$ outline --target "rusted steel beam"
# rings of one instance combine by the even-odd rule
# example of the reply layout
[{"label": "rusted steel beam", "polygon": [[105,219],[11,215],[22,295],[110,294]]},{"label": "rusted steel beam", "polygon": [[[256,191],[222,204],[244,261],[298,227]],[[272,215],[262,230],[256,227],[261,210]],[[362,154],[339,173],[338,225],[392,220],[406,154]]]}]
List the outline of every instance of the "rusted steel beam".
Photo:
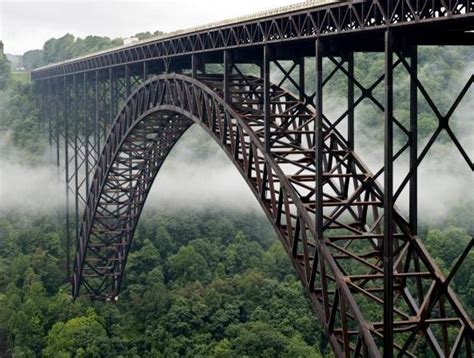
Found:
[{"label": "rusted steel beam", "polygon": [[[276,44],[289,44],[299,41],[313,41],[317,37],[337,38],[352,34],[362,34],[369,36],[373,33],[381,33],[388,28],[409,29],[411,36],[423,31],[430,36],[424,36],[433,42],[432,28],[438,26],[443,29],[443,34],[451,28],[462,32],[472,29],[473,10],[472,1],[468,0],[446,2],[441,0],[413,2],[409,0],[398,1],[396,6],[389,0],[369,1],[337,1],[320,6],[313,4],[299,10],[291,7],[287,12],[271,14],[266,14],[262,17],[253,18],[246,21],[240,20],[165,35],[139,43],[85,56],[35,70],[32,74],[32,79],[36,80],[69,74],[129,64],[134,64],[153,59],[164,63],[167,68],[172,58],[177,58],[194,53],[211,53],[217,50],[240,48],[250,48],[269,42]],[[374,43],[374,41],[368,40],[363,43]],[[355,41],[350,41],[349,45],[354,45]]]}]

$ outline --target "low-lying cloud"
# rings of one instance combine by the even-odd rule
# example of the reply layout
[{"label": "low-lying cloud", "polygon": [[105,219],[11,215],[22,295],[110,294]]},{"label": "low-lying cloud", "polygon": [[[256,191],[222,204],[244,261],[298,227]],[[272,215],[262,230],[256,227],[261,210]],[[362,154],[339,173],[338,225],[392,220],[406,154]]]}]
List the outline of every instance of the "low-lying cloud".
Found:
[{"label": "low-lying cloud", "polygon": [[[209,207],[244,211],[259,210],[258,202],[238,171],[218,145],[204,134],[200,128],[195,125],[181,138],[158,174],[148,199],[147,207],[167,209],[204,209]],[[194,135],[198,137],[198,141],[206,141],[205,153],[197,154]]]},{"label": "low-lying cloud", "polygon": [[[63,207],[65,203],[64,186],[61,175],[58,171],[57,167],[47,160],[32,164],[27,158],[26,154],[13,148],[7,134],[0,139],[0,212],[19,211],[26,212],[44,210],[59,209]],[[48,153],[43,155],[47,159]]]}]

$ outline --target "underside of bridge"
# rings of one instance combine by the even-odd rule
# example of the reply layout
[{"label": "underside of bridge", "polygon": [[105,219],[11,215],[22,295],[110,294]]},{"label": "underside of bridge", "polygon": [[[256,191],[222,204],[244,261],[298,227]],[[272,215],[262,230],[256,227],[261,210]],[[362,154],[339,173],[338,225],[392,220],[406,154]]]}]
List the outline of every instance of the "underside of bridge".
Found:
[{"label": "underside of bridge", "polygon": [[[262,40],[252,22],[241,26],[240,32],[228,26],[216,31],[247,39],[219,49],[219,38],[197,36],[193,46],[209,47],[205,50],[188,52],[171,38],[167,54],[138,60],[119,51],[34,72],[50,143],[56,147],[57,162],[65,171],[68,204],[67,232],[70,243],[76,238],[77,249],[71,273],[74,298],[82,292],[97,300],[113,301],[119,295],[133,235],[151,186],[170,151],[191,124],[200,125],[221,147],[248,184],[278,234],[337,356],[472,356],[473,322],[449,285],[465,259],[473,251],[473,239],[444,276],[418,237],[418,169],[441,132],[451,140],[462,159],[472,172],[473,162],[448,122],[470,90],[474,81],[472,73],[449,108],[439,108],[418,76],[418,45],[474,45],[471,1],[433,1],[431,6],[405,2],[345,2],[265,20]],[[384,115],[383,166],[373,173],[357,154],[356,111],[362,102],[369,102]],[[354,56],[361,52],[382,58],[381,74],[370,84],[356,76]],[[440,124],[425,142],[418,144],[418,102],[425,101]],[[338,115],[324,109],[329,87],[336,82],[345,86],[345,96]],[[404,87],[409,107],[402,117],[395,116],[395,87]],[[330,26],[333,21],[343,23],[343,10],[354,15],[352,31]],[[404,157],[409,162],[400,182],[394,183],[394,167]],[[374,3],[390,13],[391,26],[379,19]],[[315,26],[310,35],[304,31],[308,15]],[[420,9],[412,22],[406,13]],[[357,27],[358,16],[364,19],[366,28]],[[396,73],[404,73],[406,81],[398,83]],[[103,65],[101,61],[122,61],[122,64]],[[147,44],[135,49],[137,55],[146,49]],[[313,66],[313,76],[308,77],[308,65]],[[451,15],[445,15],[441,9],[450,9]]]}]

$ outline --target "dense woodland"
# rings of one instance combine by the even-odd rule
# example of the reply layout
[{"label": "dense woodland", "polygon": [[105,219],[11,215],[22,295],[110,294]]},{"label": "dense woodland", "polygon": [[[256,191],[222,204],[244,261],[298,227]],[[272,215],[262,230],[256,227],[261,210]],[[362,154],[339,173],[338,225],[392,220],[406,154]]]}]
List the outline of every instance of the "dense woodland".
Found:
[{"label": "dense woodland", "polygon": [[[43,211],[28,214],[11,208],[2,208],[0,203],[0,356],[35,357],[311,357],[330,356],[325,339],[288,260],[270,225],[262,213],[227,210],[145,210],[137,231],[128,263],[124,290],[116,304],[92,303],[84,298],[72,303],[65,275],[64,218],[61,213],[45,207]],[[3,139],[15,147],[25,165],[38,166],[42,164],[46,141],[39,136],[41,124],[30,84],[20,84],[11,78],[9,65],[2,53],[0,59],[0,129]],[[442,269],[448,269],[471,238],[473,230],[472,206],[461,202],[453,206],[449,215],[434,221],[422,221],[420,235]],[[421,71],[438,102],[451,101],[451,81],[464,75],[466,63],[474,63],[474,52],[452,47],[442,51],[432,48],[420,50]],[[83,40],[67,35],[62,38],[49,40],[42,50],[29,51],[22,59],[29,68],[117,45],[116,41],[92,36]],[[472,251],[455,279],[454,286],[472,316],[474,311],[474,253]],[[367,82],[380,74],[383,59],[360,56],[357,62],[356,70],[358,77]],[[420,102],[420,136],[427,137],[435,130],[436,122],[426,105]],[[364,109],[368,124],[378,128],[383,125],[380,114],[367,104]],[[207,147],[196,141],[196,157],[197,162]],[[406,117],[406,104],[397,109],[399,118]],[[335,96],[344,89],[342,82],[332,89]],[[9,156],[9,151],[1,141],[2,155]],[[444,76],[429,77],[436,71]],[[448,145],[448,141],[442,138],[441,145]],[[446,83],[438,82],[438,78],[446,78]]]},{"label": "dense woodland", "polygon": [[[107,37],[93,36],[88,36],[84,38],[77,38],[69,33],[59,38],[52,38],[45,43],[42,49],[28,51],[22,55],[22,66],[28,70],[31,70],[47,64],[59,62],[86,54],[100,51],[123,45],[123,39],[119,38],[111,39]],[[133,37],[142,40],[163,34],[160,30],[153,33],[149,32],[136,33]]]}]

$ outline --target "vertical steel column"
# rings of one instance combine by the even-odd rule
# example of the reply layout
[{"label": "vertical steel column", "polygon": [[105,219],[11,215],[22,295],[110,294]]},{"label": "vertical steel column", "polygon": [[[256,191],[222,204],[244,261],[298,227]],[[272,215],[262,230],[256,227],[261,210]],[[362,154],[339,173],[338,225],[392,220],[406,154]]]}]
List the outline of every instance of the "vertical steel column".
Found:
[{"label": "vertical steel column", "polygon": [[229,50],[224,50],[223,56],[224,68],[224,78],[223,76],[224,84],[224,99],[226,103],[229,103],[231,99],[230,95],[230,91],[229,87],[230,83],[230,77],[232,69],[232,62],[231,55]]},{"label": "vertical steel column", "polygon": [[68,107],[67,80],[67,76],[63,76],[63,100],[64,110],[63,114],[64,118],[65,134],[64,133],[65,141],[64,153],[65,159],[65,175],[66,205],[66,233],[65,231],[66,239],[66,281],[70,280],[71,274],[71,263],[70,258],[71,248],[70,225],[70,202],[69,179],[69,128]]},{"label": "vertical steel column", "polygon": [[385,95],[384,144],[384,235],[383,239],[384,261],[384,334],[383,338],[384,344],[384,357],[388,358],[393,356],[393,306],[394,302],[393,293],[393,192],[393,36],[391,30],[386,30],[385,35]]},{"label": "vertical steel column", "polygon": [[263,89],[263,96],[264,128],[264,143],[266,152],[269,153],[271,148],[270,140],[271,140],[270,130],[271,124],[271,119],[270,114],[271,110],[270,105],[270,72],[271,50],[268,44],[265,44],[263,48],[263,54],[262,75],[264,84]]},{"label": "vertical steel column", "polygon": [[[347,146],[350,151],[354,152],[355,148],[355,107],[354,90],[355,86],[354,71],[354,51],[348,51],[345,55],[345,59],[347,63],[347,106],[348,110],[347,115]],[[352,173],[356,172],[355,162],[354,164],[353,156],[349,156],[349,160],[348,171]],[[349,176],[345,181],[344,188],[345,193],[349,193],[349,190],[351,179]],[[359,211],[361,214],[361,207]]]},{"label": "vertical steel column", "polygon": [[47,101],[48,111],[47,109],[48,117],[49,137],[49,143],[52,148],[52,140],[53,136],[52,125],[52,115],[51,111],[52,95],[52,90],[51,79],[47,79],[46,81],[47,85]]},{"label": "vertical steel column", "polygon": [[323,47],[322,40],[318,37],[315,42],[315,69],[316,81],[315,106],[316,110],[315,125],[315,169],[316,173],[315,202],[315,215],[316,213],[315,224],[316,240],[321,240],[323,233],[323,207],[322,203],[323,197],[323,121]]},{"label": "vertical steel column", "polygon": [[43,135],[47,136],[46,135],[46,126],[47,128],[45,121],[46,123],[45,106],[45,100],[46,86],[45,82],[47,82],[43,80],[39,82],[39,87],[41,88],[38,90],[42,92],[40,93],[41,99],[41,113],[42,129]]},{"label": "vertical steel column", "polygon": [[[315,270],[318,263],[317,257],[320,256],[320,243],[323,237],[323,216],[324,212],[323,203],[323,142],[324,144],[323,132],[323,49],[324,44],[319,36],[315,42],[315,103],[314,103],[316,111],[314,132],[315,170],[315,196],[314,200],[315,210],[315,217],[314,226],[316,238],[316,251],[314,256],[313,267]],[[330,316],[327,292],[327,286],[325,270],[325,264],[322,258],[319,261],[323,295],[324,316],[323,318],[324,322],[329,322]]]},{"label": "vertical steel column", "polygon": [[42,99],[40,94],[41,90],[41,82],[35,81],[36,82],[31,82],[31,86],[33,99],[35,108],[38,109],[37,121],[38,127],[39,130],[41,135],[45,135],[45,127],[44,122],[42,119],[42,112],[41,108],[42,104]]},{"label": "vertical steel column", "polygon": [[99,96],[99,87],[100,73],[96,69],[94,79],[94,115],[95,133],[96,161],[96,165],[99,159],[101,150],[101,130],[100,119]]},{"label": "vertical steel column", "polygon": [[145,60],[143,63],[143,79],[144,83],[148,78],[148,75],[149,71],[148,64]]},{"label": "vertical steel column", "polygon": [[[195,54],[192,54],[191,57],[191,75],[193,79],[196,79],[197,75],[198,59],[197,59]],[[197,107],[196,99],[194,95],[193,97],[192,95],[191,104],[192,111],[195,111]],[[193,89],[194,87],[194,82],[193,85]]]},{"label": "vertical steel column", "polygon": [[[131,80],[130,67],[127,63],[125,66],[124,74],[125,78],[125,86],[126,86],[125,90],[126,96],[125,94],[126,99],[123,99],[123,103],[120,103],[120,106],[122,106],[126,103],[127,99],[131,94],[132,90],[131,85]],[[132,201],[133,189],[133,180],[131,179],[128,182],[128,200]],[[132,168],[133,167],[129,166],[128,171],[129,178],[133,178],[132,177]],[[120,210],[117,206],[117,211],[119,212]],[[120,108],[116,110],[119,112]],[[128,222],[127,220],[127,224],[128,226]],[[113,278],[116,279],[118,278]]]},{"label": "vertical steel column", "polygon": [[163,58],[163,61],[164,73],[169,73],[170,71],[170,69],[171,65],[170,60],[169,58]]},{"label": "vertical steel column", "polygon": [[199,60],[196,54],[192,54],[191,59],[191,66],[192,72],[191,74],[194,79],[197,77],[197,73],[199,64]]},{"label": "vertical steel column", "polygon": [[89,123],[90,119],[90,110],[88,100],[89,94],[87,80],[88,82],[87,76],[87,72],[84,72],[82,82],[83,80],[83,101],[82,105],[83,109],[83,115],[84,127],[83,131],[84,139],[84,157],[85,179],[85,189],[84,198],[86,197],[89,186],[90,159],[90,150],[89,146],[90,134],[90,127]]},{"label": "vertical steel column", "polygon": [[416,81],[417,75],[417,46],[415,45],[411,48],[410,55],[411,56],[410,63],[412,72],[410,75],[410,164],[409,166],[413,173],[410,179],[409,186],[409,220],[412,233],[416,236],[418,226],[417,222],[418,212],[418,195],[417,190],[418,176],[418,172],[416,164],[418,152],[417,137],[417,114],[418,110],[417,95],[417,85]]},{"label": "vertical steel column", "polygon": [[79,94],[77,80],[77,76],[75,73],[73,76],[74,109],[73,113],[74,129],[74,165],[75,193],[75,236],[77,241],[79,234],[79,172],[79,165],[78,161],[79,149],[78,141],[79,131],[79,123],[78,125],[79,117],[78,113],[79,111],[79,107],[78,102]]},{"label": "vertical steel column", "polygon": [[[296,62],[298,66],[298,77],[299,95],[299,99],[302,103],[306,103],[306,93],[305,86],[306,88],[305,73],[305,59],[304,55],[297,57]],[[295,139],[296,139],[298,143],[301,143],[302,137],[302,133],[299,133],[295,134]],[[300,117],[299,116],[298,126],[301,127],[303,123],[304,119]]]},{"label": "vertical steel column", "polygon": [[298,64],[298,73],[299,77],[298,81],[299,89],[299,100],[303,103],[305,103],[306,98],[305,83],[305,56],[301,56],[297,58]]},{"label": "vertical steel column", "polygon": [[348,81],[347,85],[348,85],[347,91],[348,119],[348,126],[347,133],[348,145],[350,150],[354,151],[355,141],[355,136],[354,113],[354,54],[352,51],[348,53],[346,58],[348,67]]},{"label": "vertical steel column", "polygon": [[131,82],[130,73],[130,69],[129,65],[125,65],[124,76],[125,76],[126,92],[126,98],[128,98],[131,94]]},{"label": "vertical steel column", "polygon": [[109,125],[112,126],[116,109],[115,97],[114,93],[115,93],[114,87],[113,72],[113,68],[111,67],[110,66],[108,75],[109,79],[110,102],[109,115]]},{"label": "vertical steel column", "polygon": [[60,78],[56,78],[54,81],[55,93],[54,97],[55,107],[56,131],[55,135],[56,139],[56,164],[59,169],[60,166],[60,129],[59,122],[60,124],[59,111],[59,87],[58,83]]},{"label": "vertical steel column", "polygon": [[[224,68],[223,84],[224,90],[224,99],[226,103],[231,103],[230,84],[230,78],[232,70],[232,58],[231,54],[229,50],[224,50],[223,56]],[[225,143],[227,139],[228,123],[227,113],[224,116],[224,133],[223,137]]]}]

